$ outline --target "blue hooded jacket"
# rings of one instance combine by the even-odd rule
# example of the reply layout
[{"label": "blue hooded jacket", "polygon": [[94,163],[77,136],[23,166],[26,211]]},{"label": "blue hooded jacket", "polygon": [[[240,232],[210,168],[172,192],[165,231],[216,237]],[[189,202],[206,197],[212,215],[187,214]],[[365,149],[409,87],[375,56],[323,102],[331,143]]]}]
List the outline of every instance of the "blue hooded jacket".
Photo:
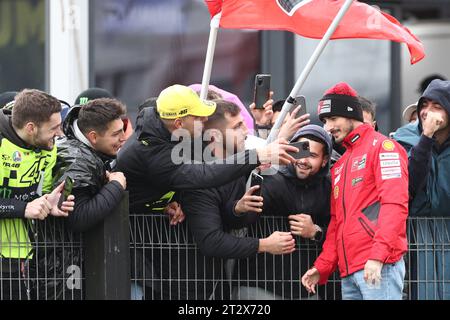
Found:
[{"label": "blue hooded jacket", "polygon": [[[397,141],[405,147],[409,155],[409,170],[410,216],[450,216],[450,210],[448,206],[450,202],[450,137],[440,146],[432,139],[422,135],[422,125],[420,116],[418,121],[398,129],[394,136]],[[425,99],[436,101],[446,110],[448,118],[450,114],[450,81],[436,80],[432,81],[419,100],[417,109],[418,115]]]}]

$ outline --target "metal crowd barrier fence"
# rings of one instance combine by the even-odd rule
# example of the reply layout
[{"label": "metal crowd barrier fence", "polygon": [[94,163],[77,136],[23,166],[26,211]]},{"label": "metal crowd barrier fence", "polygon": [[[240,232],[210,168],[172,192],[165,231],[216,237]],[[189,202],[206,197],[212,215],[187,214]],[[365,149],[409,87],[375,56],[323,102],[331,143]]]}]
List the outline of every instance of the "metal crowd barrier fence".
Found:
[{"label": "metal crowd barrier fence", "polygon": [[[162,215],[131,215],[130,233],[132,236],[130,244],[132,260],[132,283],[143,288],[145,299],[158,300],[256,299],[340,299],[340,287],[336,275],[331,279],[329,284],[319,290],[319,295],[310,297],[300,283],[301,276],[312,264],[320,251],[319,247],[313,241],[297,238],[296,250],[293,254],[274,256],[270,254],[259,254],[247,259],[233,260],[227,260],[203,256],[197,248],[186,223],[176,226],[170,226],[166,217]],[[239,230],[242,236],[246,236],[259,238],[266,237],[275,231],[289,231],[289,226],[286,218],[278,217],[263,217],[258,223],[245,230]]]},{"label": "metal crowd barrier fence", "polygon": [[71,232],[66,227],[64,218],[47,217],[45,221],[17,220],[0,221],[0,248],[1,252],[0,261],[0,300],[72,300],[95,299],[129,299],[130,293],[130,278],[128,194],[126,194],[117,209],[96,226],[84,234]]},{"label": "metal crowd barrier fence", "polygon": [[[20,219],[0,229],[2,242],[2,255],[0,267],[1,269],[0,300],[81,300],[84,295],[84,287],[83,252],[82,247],[83,239],[82,235],[69,232],[65,228],[63,219],[50,217],[43,221],[28,221],[24,225]],[[11,238],[17,240],[11,242]]]},{"label": "metal crowd barrier fence", "polygon": [[[339,275],[334,274],[327,285],[319,287],[318,294],[313,296],[307,294],[300,284],[300,276],[311,266],[321,248],[313,241],[296,238],[296,250],[292,255],[275,256],[268,254],[259,254],[246,259],[228,260],[203,256],[197,248],[186,223],[174,227],[169,225],[167,217],[160,215],[128,215],[127,199],[119,209],[98,226],[86,234],[72,233],[65,228],[63,219],[50,218],[25,225],[30,240],[12,246],[8,256],[8,244],[5,240],[14,233],[21,233],[14,224],[11,231],[1,227],[0,299],[48,300],[115,299],[130,299],[130,285],[141,287],[145,298],[155,300],[259,299],[312,299],[337,300],[341,299]],[[411,300],[423,299],[440,300],[450,299],[450,218],[421,218],[409,217],[408,224],[409,252],[405,257],[407,269],[405,283],[404,298]],[[266,237],[275,231],[288,231],[288,224],[285,217],[262,217],[257,224],[237,232],[238,236]],[[27,251],[32,248],[31,254],[26,258],[19,259],[9,258],[13,252]]]}]

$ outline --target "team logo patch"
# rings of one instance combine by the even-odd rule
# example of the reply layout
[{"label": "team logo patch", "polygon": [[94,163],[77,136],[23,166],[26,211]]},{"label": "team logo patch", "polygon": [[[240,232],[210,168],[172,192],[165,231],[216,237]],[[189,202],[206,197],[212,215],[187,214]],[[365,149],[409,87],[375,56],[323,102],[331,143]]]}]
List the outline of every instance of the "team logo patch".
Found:
[{"label": "team logo patch", "polygon": [[335,174],[336,176],[340,174],[341,173],[344,166],[344,165],[339,166],[341,167],[335,168]]},{"label": "team logo patch", "polygon": [[339,195],[339,188],[337,185],[334,189],[334,198],[337,199]]},{"label": "team logo patch", "polygon": [[312,1],[313,0],[276,0],[276,1],[278,5],[287,15],[292,16],[293,16],[296,11],[302,6],[303,6]]},{"label": "team logo patch", "polygon": [[394,150],[395,149],[395,145],[392,141],[388,140],[385,140],[382,144],[382,146],[385,151],[389,151],[389,152]]},{"label": "team logo patch", "polygon": [[380,160],[395,160],[400,159],[399,153],[380,153],[379,156]]},{"label": "team logo patch", "polygon": [[400,167],[401,165],[400,160],[384,160],[380,161],[380,166],[381,168],[392,167]]},{"label": "team logo patch", "polygon": [[22,156],[20,152],[18,151],[17,151],[13,153],[12,158],[14,162],[21,162],[22,160]]},{"label": "team logo patch", "polygon": [[363,181],[363,177],[358,177],[353,179],[352,180],[352,186],[354,187],[361,183]]},{"label": "team logo patch", "polygon": [[334,181],[334,185],[335,185],[340,181],[341,177],[340,173],[338,176],[337,175]]},{"label": "team logo patch", "polygon": [[81,97],[79,100],[79,105],[84,105],[88,103],[89,102],[89,98],[87,97]]},{"label": "team logo patch", "polygon": [[401,178],[402,176],[402,174],[400,173],[396,173],[394,174],[382,175],[382,180],[387,180]]},{"label": "team logo patch", "polygon": [[358,171],[363,169],[366,167],[367,159],[367,154],[363,155],[363,156],[352,159],[352,163],[351,172],[352,172]]},{"label": "team logo patch", "polygon": [[324,101],[320,101],[319,104],[318,113],[321,114],[326,113],[330,113],[331,111],[331,100],[322,100]]},{"label": "team logo patch", "polygon": [[382,168],[381,170],[381,174],[384,175],[397,174],[401,174],[401,168],[399,167],[390,167],[388,168]]},{"label": "team logo patch", "polygon": [[360,139],[360,135],[358,134],[354,136],[351,140],[352,143],[354,143],[358,140]]}]

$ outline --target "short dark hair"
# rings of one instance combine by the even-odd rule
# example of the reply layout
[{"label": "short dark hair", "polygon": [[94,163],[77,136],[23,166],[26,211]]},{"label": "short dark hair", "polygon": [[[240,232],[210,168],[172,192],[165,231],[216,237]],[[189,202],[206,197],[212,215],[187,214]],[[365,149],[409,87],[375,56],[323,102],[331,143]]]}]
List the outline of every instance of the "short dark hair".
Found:
[{"label": "short dark hair", "polygon": [[210,100],[216,100],[223,99],[223,96],[219,93],[213,90],[209,89],[208,88],[207,98],[205,99]]},{"label": "short dark hair", "polygon": [[299,136],[297,140],[293,142],[298,142],[301,138],[305,138],[319,143],[322,144],[323,148],[323,154],[324,156],[328,156],[329,154],[327,143],[318,137],[314,135],[310,134],[306,134],[306,135]]},{"label": "short dark hair", "polygon": [[418,90],[418,92],[421,96],[433,80],[437,79],[445,81],[447,80],[447,78],[439,74],[433,74],[428,76],[421,81]]},{"label": "short dark hair", "polygon": [[208,117],[208,121],[204,123],[205,129],[211,129],[216,128],[225,121],[225,114],[230,114],[231,116],[235,116],[239,115],[240,111],[241,111],[239,106],[232,102],[221,99],[217,99],[212,101],[216,103],[216,110],[212,115]]},{"label": "short dark hair", "polygon": [[110,123],[115,120],[120,119],[126,114],[126,106],[121,102],[115,99],[105,98],[99,98],[101,99],[96,99],[89,102],[80,109],[78,117],[78,125],[82,133],[86,134],[91,131],[95,131],[102,134],[107,130]]},{"label": "short dark hair", "polygon": [[376,103],[372,102],[372,101],[362,96],[359,96],[358,99],[361,105],[362,110],[367,112],[371,114],[373,120],[375,120],[376,114]]},{"label": "short dark hair", "polygon": [[281,112],[282,109],[284,105],[285,101],[286,100],[280,100],[276,102],[275,102],[272,107],[272,111],[275,112]]},{"label": "short dark hair", "polygon": [[15,98],[14,108],[12,110],[12,121],[13,127],[20,129],[24,127],[28,122],[32,122],[39,126],[46,122],[48,122],[51,116],[56,113],[60,113],[62,109],[60,101],[54,97],[42,91],[34,89],[25,89],[18,93]]}]

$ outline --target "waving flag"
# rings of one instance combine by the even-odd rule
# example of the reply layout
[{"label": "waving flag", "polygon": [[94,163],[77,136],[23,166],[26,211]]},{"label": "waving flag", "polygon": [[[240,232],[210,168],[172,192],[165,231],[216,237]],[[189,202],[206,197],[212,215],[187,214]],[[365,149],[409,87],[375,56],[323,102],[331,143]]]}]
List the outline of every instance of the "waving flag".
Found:
[{"label": "waving flag", "polygon": [[[309,38],[322,39],[345,0],[205,0],[212,16],[222,11],[220,26],[224,28],[270,30],[287,30]],[[419,39],[393,17],[380,11],[376,8],[364,3],[354,1],[333,35],[331,39],[341,39],[360,38],[390,40],[407,44],[413,64],[423,59],[425,55],[423,46]]]}]

